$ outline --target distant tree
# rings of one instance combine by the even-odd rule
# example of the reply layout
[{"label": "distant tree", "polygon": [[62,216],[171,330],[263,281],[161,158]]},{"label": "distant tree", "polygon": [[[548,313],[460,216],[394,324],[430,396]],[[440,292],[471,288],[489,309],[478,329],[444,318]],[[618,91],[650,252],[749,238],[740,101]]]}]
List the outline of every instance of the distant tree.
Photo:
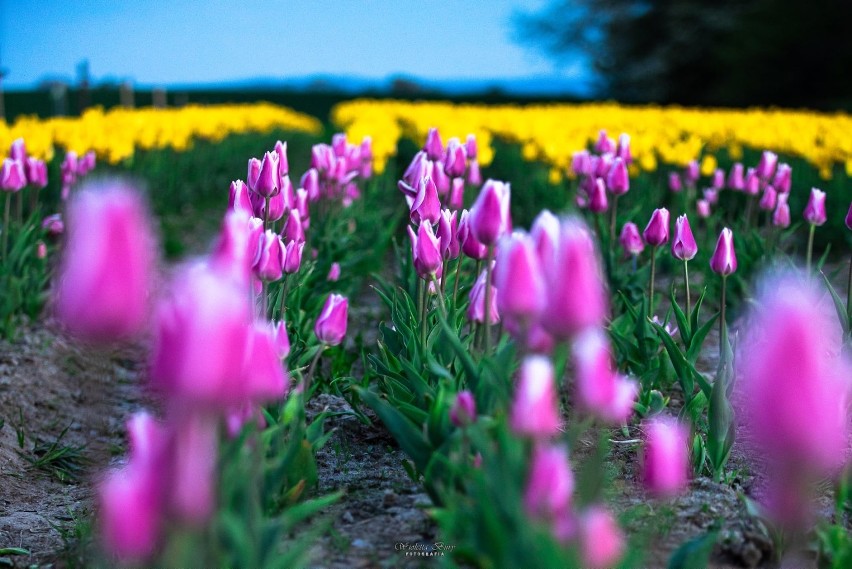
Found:
[{"label": "distant tree", "polygon": [[852,106],[852,30],[852,2],[843,0],[611,0],[552,0],[541,12],[521,14],[517,22],[521,40],[558,60],[585,56],[600,79],[600,95],[626,101],[652,101],[689,104],[809,106],[831,108]]}]

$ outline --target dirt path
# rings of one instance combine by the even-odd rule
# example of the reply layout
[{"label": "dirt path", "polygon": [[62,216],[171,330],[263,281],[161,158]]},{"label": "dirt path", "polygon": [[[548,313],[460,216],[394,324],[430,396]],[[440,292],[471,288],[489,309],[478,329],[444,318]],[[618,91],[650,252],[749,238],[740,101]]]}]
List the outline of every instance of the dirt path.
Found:
[{"label": "dirt path", "polygon": [[[31,554],[0,558],[0,565],[24,566],[55,561],[70,563],[76,536],[89,534],[93,497],[93,478],[110,462],[121,457],[126,446],[124,423],[127,417],[145,403],[138,381],[142,351],[133,347],[118,348],[108,351],[94,352],[69,343],[61,334],[46,326],[39,324],[21,330],[21,338],[14,343],[0,342],[0,465],[0,549],[13,547],[26,549]],[[52,454],[65,454],[47,461],[47,449],[55,443]],[[40,458],[46,463],[39,467],[30,462]]]}]

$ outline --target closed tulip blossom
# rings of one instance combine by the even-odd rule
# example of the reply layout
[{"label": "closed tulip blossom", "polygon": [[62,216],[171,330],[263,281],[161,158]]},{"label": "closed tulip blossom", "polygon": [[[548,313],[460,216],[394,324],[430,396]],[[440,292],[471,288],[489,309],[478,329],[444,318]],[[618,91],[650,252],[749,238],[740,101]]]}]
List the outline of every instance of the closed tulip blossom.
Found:
[{"label": "closed tulip blossom", "polygon": [[284,246],[279,235],[275,233],[271,230],[267,230],[264,235],[263,240],[261,245],[260,256],[254,268],[256,273],[257,277],[265,281],[276,281],[280,279],[282,275],[282,267]]},{"label": "closed tulip blossom", "polygon": [[461,250],[464,255],[475,260],[484,260],[488,255],[488,248],[478,240],[470,229],[470,212],[467,210],[462,210],[459,220],[457,237],[461,245]]},{"label": "closed tulip blossom", "polygon": [[270,331],[277,356],[280,360],[285,360],[288,356],[291,350],[291,346],[285,322],[282,320],[269,323]]},{"label": "closed tulip blossom", "polygon": [[700,166],[697,160],[691,160],[687,165],[684,171],[684,177],[687,183],[690,187],[694,186],[700,177]]},{"label": "closed tulip blossom", "polygon": [[777,167],[772,184],[779,193],[785,194],[790,192],[792,179],[792,170],[790,166],[784,163],[780,163]]},{"label": "closed tulip blossom", "polygon": [[623,132],[618,138],[617,146],[615,152],[616,157],[622,160],[627,166],[632,162],[632,156],[630,146],[630,136]]},{"label": "closed tulip blossom", "polygon": [[606,130],[601,129],[599,133],[598,139],[594,146],[594,151],[600,154],[610,153],[615,150],[615,144],[612,139],[608,137]]},{"label": "closed tulip blossom", "polygon": [[234,281],[242,286],[247,286],[252,268],[257,262],[259,251],[259,241],[262,237],[262,222],[257,231],[248,214],[240,210],[231,210],[225,215],[219,235],[210,258],[210,265],[216,270],[234,279]]},{"label": "closed tulip blossom", "polygon": [[622,228],[619,240],[626,256],[636,257],[643,251],[645,246],[636,224],[632,222],[627,222]]},{"label": "closed tulip blossom", "polygon": [[448,140],[444,156],[444,172],[451,178],[460,178],[464,176],[466,165],[466,155],[465,146],[461,144],[458,138],[453,137]]},{"label": "closed tulip blossom", "polygon": [[652,246],[650,279],[648,295],[649,299],[649,314],[653,314],[656,268],[656,248],[668,242],[669,238],[669,211],[665,208],[659,208],[654,211],[650,220],[643,233],[644,241]]},{"label": "closed tulip blossom", "polygon": [[44,217],[41,227],[51,236],[57,236],[63,234],[65,230],[65,225],[61,213],[57,213]]},{"label": "closed tulip blossom", "polygon": [[279,140],[274,144],[274,151],[278,157],[278,168],[279,176],[283,178],[289,174],[289,163],[287,153],[287,141],[283,142]]},{"label": "closed tulip blossom", "polygon": [[335,262],[331,266],[328,274],[326,280],[330,282],[335,282],[339,279],[341,271],[339,263]]},{"label": "closed tulip blossom", "polygon": [[609,172],[606,185],[610,192],[617,196],[628,192],[630,187],[627,166],[626,162],[620,158],[616,158]]},{"label": "closed tulip blossom", "polygon": [[426,141],[423,148],[429,160],[436,161],[441,159],[443,154],[443,146],[438,129],[436,128],[430,128],[427,134]]},{"label": "closed tulip blossom", "polygon": [[839,334],[831,306],[825,302],[825,295],[810,281],[797,274],[782,274],[765,281],[760,289],[741,351],[749,356],[738,358],[740,366],[733,403],[754,441],[755,449],[768,460],[769,489],[768,505],[771,516],[782,523],[797,527],[806,522],[808,489],[818,480],[837,475],[845,460],[850,440],[850,414],[849,363],[839,346]]},{"label": "closed tulip blossom", "polygon": [[705,188],[702,192],[703,197],[709,204],[714,205],[718,203],[719,195],[719,191],[715,188]]},{"label": "closed tulip blossom", "polygon": [[[710,266],[713,271],[721,276],[722,280],[720,307],[720,337],[725,337],[724,332],[726,324],[725,316],[726,308],[726,281],[728,276],[736,271],[737,267],[737,260],[734,245],[733,232],[728,228],[724,228],[720,235],[715,249],[710,261]],[[725,347],[720,343],[720,358]]]},{"label": "closed tulip blossom", "polygon": [[282,272],[286,274],[293,274],[299,272],[301,265],[305,243],[303,242],[290,241],[285,247],[283,254]]},{"label": "closed tulip blossom", "polygon": [[772,224],[777,227],[784,228],[788,228],[791,222],[791,217],[789,205],[787,201],[788,194],[784,193],[779,193],[777,197],[777,201],[775,209],[772,216]]},{"label": "closed tulip blossom", "polygon": [[409,226],[408,231],[412,246],[412,251],[415,268],[419,276],[425,280],[430,280],[436,277],[442,266],[443,259],[441,251],[441,243],[434,233],[431,224],[427,222],[420,225],[415,235],[413,228]]},{"label": "closed tulip blossom", "polygon": [[494,275],[498,310],[503,317],[516,320],[526,327],[538,318],[545,306],[545,283],[539,259],[535,249],[535,244],[530,236],[521,232],[516,232],[501,241]]},{"label": "closed tulip blossom", "polygon": [[684,273],[687,314],[691,314],[691,302],[689,288],[688,261],[696,256],[698,249],[686,215],[681,215],[676,219],[674,237],[672,240],[672,255],[677,259],[683,261],[684,265]]},{"label": "closed tulip blossom", "polygon": [[519,435],[540,439],[545,439],[558,434],[561,423],[558,404],[559,400],[551,361],[546,356],[528,356],[522,361],[513,401],[511,405],[509,421],[512,430]]},{"label": "closed tulip blossom", "polygon": [[674,419],[661,417],[649,421],[645,426],[646,436],[642,467],[643,484],[655,496],[665,498],[673,497],[686,489],[688,483],[689,459],[688,428]]},{"label": "closed tulip blossom", "polygon": [[848,229],[852,230],[852,204],[850,204],[850,207],[845,218],[845,224]]},{"label": "closed tulip blossom", "polygon": [[742,163],[734,163],[731,168],[728,180],[728,188],[739,191],[745,189],[744,167]]},{"label": "closed tulip blossom", "polygon": [[279,171],[278,154],[274,152],[266,152],[261,162],[261,165],[253,186],[250,183],[250,189],[262,197],[269,198],[278,194],[280,190],[280,178]]},{"label": "closed tulip blossom", "polygon": [[298,209],[291,210],[284,229],[283,234],[284,239],[288,242],[292,241],[299,242],[305,242],[306,238],[302,222],[301,214]]},{"label": "closed tulip blossom", "polygon": [[[500,315],[497,304],[496,297],[499,292],[492,284],[491,291],[492,293],[486,303],[486,295],[487,271],[483,270],[480,274],[470,292],[469,297],[470,302],[467,313],[468,319],[474,322],[484,324],[487,320],[491,325],[500,322]],[[486,317],[486,306],[489,307]]]},{"label": "closed tulip blossom", "polygon": [[573,172],[576,176],[588,176],[591,172],[591,166],[590,155],[587,150],[581,150],[573,153],[572,157],[571,168]]},{"label": "closed tulip blossom", "polygon": [[[582,222],[574,219],[565,219],[561,224],[558,244],[552,258],[543,260],[542,269],[546,279],[547,301],[542,318],[545,329],[558,339],[566,340],[587,328],[599,325],[605,319],[608,309],[608,302],[599,257],[589,230]],[[572,283],[570,287],[563,286],[568,282]]]},{"label": "closed tulip blossom", "polygon": [[745,193],[751,196],[755,196],[759,193],[760,189],[760,179],[754,168],[748,168],[747,171],[744,184],[745,184],[744,189]]},{"label": "closed tulip blossom", "polygon": [[553,213],[548,210],[542,210],[532,223],[530,235],[534,242],[538,256],[542,263],[550,262],[555,254],[558,245],[561,228],[560,221]]},{"label": "closed tulip blossom", "polygon": [[464,204],[464,195],[465,183],[463,178],[453,178],[452,181],[449,200],[449,205],[454,211],[462,208]]},{"label": "closed tulip blossom", "polygon": [[169,494],[168,505],[177,518],[186,523],[200,525],[206,522],[213,513],[216,503],[216,472],[218,448],[217,423],[214,417],[203,414],[189,412],[176,421],[172,443],[172,462],[169,474]]},{"label": "closed tulip blossom", "polygon": [[148,321],[149,300],[156,260],[156,244],[151,222],[142,199],[135,189],[119,181],[106,181],[84,187],[70,204],[68,210],[68,233],[55,292],[57,318],[72,333],[86,340],[104,342],[132,337],[143,330]]},{"label": "closed tulip blossom", "polygon": [[24,188],[27,184],[27,180],[24,167],[23,162],[6,158],[0,167],[0,189],[7,192],[16,192]]},{"label": "closed tulip blossom", "polygon": [[756,170],[759,177],[764,180],[768,180],[773,176],[778,160],[778,155],[770,151],[764,151],[762,154]]},{"label": "closed tulip blossom", "polygon": [[348,310],[348,299],[338,294],[331,294],[327,299],[322,310],[315,324],[314,330],[321,343],[330,346],[335,346],[340,344],[345,336],[347,330]]},{"label": "closed tulip blossom", "polygon": [[712,179],[711,185],[714,190],[720,191],[724,189],[725,185],[725,173],[723,169],[717,168],[714,172]]},{"label": "closed tulip blossom", "polygon": [[450,410],[450,422],[457,427],[464,427],[473,423],[476,419],[476,403],[473,395],[470,391],[464,390],[458,393],[454,403]]},{"label": "closed tulip blossom", "polygon": [[681,178],[679,174],[675,172],[670,172],[668,180],[668,184],[669,190],[675,193],[681,192],[683,187]]},{"label": "closed tulip blossom", "polygon": [[[278,332],[271,327],[268,321],[256,321],[249,329],[241,378],[244,392],[244,400],[252,402],[265,402],[283,399],[286,394],[288,385],[286,379],[286,374],[282,365],[281,351],[282,346],[278,337]],[[287,346],[289,350],[289,340]]]},{"label": "closed tulip blossom", "polygon": [[826,193],[816,188],[812,188],[807,205],[803,213],[805,219],[809,225],[809,234],[806,266],[810,271],[814,236],[816,227],[824,224],[827,219],[825,201],[826,203]]},{"label": "closed tulip blossom", "polygon": [[696,201],[696,212],[699,217],[703,219],[709,218],[711,214],[711,207],[710,203],[705,199],[700,199]]},{"label": "closed tulip blossom", "polygon": [[458,238],[458,224],[457,222],[458,212],[445,209],[441,211],[441,216],[436,234],[441,243],[441,250],[444,261],[452,260],[459,257],[461,250],[461,245]]},{"label": "closed tulip blossom", "polygon": [[477,240],[488,247],[493,247],[500,237],[511,230],[510,205],[510,184],[489,179],[483,186],[478,197],[470,211],[470,228]]},{"label": "closed tulip blossom", "polygon": [[242,211],[250,215],[253,215],[254,208],[251,199],[249,188],[242,180],[236,180],[231,183],[229,189],[229,194],[228,205],[229,209]]},{"label": "closed tulip blossom", "polygon": [[479,186],[482,182],[482,176],[479,163],[476,158],[472,158],[469,163],[469,166],[467,172],[467,183],[471,186]]},{"label": "closed tulip blossom", "polygon": [[606,184],[602,178],[596,178],[592,184],[589,203],[589,210],[595,213],[601,213],[606,212],[609,207],[606,189]]},{"label": "closed tulip blossom", "polygon": [[320,194],[319,173],[315,168],[311,168],[303,175],[300,181],[301,187],[307,192],[309,201],[313,202],[320,198]]},{"label": "closed tulip blossom", "polygon": [[25,163],[25,171],[28,184],[36,188],[41,189],[46,188],[48,181],[48,172],[46,162],[28,156]]},{"label": "closed tulip blossom", "polygon": [[775,209],[777,200],[777,192],[771,185],[767,185],[764,190],[758,205],[762,211],[772,211]]},{"label": "closed tulip blossom", "polygon": [[567,448],[562,445],[537,444],[533,449],[523,501],[526,514],[531,518],[551,524],[555,531],[562,519],[570,514],[575,483],[569,460]]},{"label": "closed tulip blossom", "polygon": [[633,404],[639,390],[636,382],[621,376],[615,371],[612,358],[605,335],[598,330],[589,330],[578,337],[573,344],[573,359],[576,371],[576,391],[579,404],[583,409],[602,420],[611,423],[623,423],[633,413]]},{"label": "closed tulip blossom", "polygon": [[612,513],[602,506],[595,505],[586,509],[579,517],[578,534],[580,545],[580,554],[584,567],[591,569],[606,569],[617,566],[624,553],[626,545],[623,533]]},{"label": "closed tulip blossom", "polygon": [[436,184],[431,177],[428,176],[421,179],[417,185],[417,193],[410,209],[410,218],[413,224],[420,224],[425,221],[431,223],[437,223],[441,214],[441,205]]}]

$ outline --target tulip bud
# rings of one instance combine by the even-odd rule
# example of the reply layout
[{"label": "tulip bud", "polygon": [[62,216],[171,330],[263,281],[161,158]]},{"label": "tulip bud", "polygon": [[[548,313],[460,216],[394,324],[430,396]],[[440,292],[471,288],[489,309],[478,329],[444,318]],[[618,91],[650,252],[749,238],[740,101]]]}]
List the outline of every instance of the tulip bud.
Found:
[{"label": "tulip bud", "polygon": [[712,188],[705,188],[702,193],[703,197],[709,204],[713,205],[718,203],[718,198],[719,190]]},{"label": "tulip bud", "polygon": [[760,180],[754,168],[749,168],[748,167],[744,184],[745,184],[744,189],[747,194],[753,196],[758,194],[760,190]]},{"label": "tulip bud", "polygon": [[[470,300],[467,315],[468,319],[474,322],[485,323],[486,307],[485,302],[486,290],[485,292],[487,274],[484,269],[478,277],[468,296]],[[500,321],[500,315],[497,307],[496,296],[500,293],[492,283],[489,308],[488,319],[489,324],[494,324]]]},{"label": "tulip bud", "polygon": [[784,163],[777,165],[775,176],[772,184],[779,193],[789,193],[791,188],[792,176],[792,171],[790,166]]},{"label": "tulip bud", "polygon": [[249,215],[253,215],[254,210],[250,194],[248,188],[242,180],[232,181],[229,187],[228,209],[245,212]]},{"label": "tulip bud", "polygon": [[87,151],[83,156],[78,163],[78,174],[82,176],[87,174],[95,169],[96,163],[96,153],[93,151]]},{"label": "tulip bud", "polygon": [[290,241],[287,244],[284,251],[284,258],[282,270],[286,274],[295,274],[300,270],[305,242]]},{"label": "tulip bud", "polygon": [[619,376],[615,371],[604,333],[599,330],[593,329],[585,332],[576,339],[573,346],[573,356],[576,372],[576,386],[579,405],[588,412],[607,422],[616,423],[626,421],[633,412],[633,404],[638,393],[638,387],[635,381]]},{"label": "tulip bud", "polygon": [[537,438],[545,438],[558,434],[561,423],[558,405],[558,397],[552,363],[546,356],[526,356],[521,365],[520,374],[510,412],[510,425],[515,434]]},{"label": "tulip bud", "polygon": [[472,186],[478,186],[482,184],[482,179],[481,175],[479,162],[475,157],[470,160],[467,176],[467,183]]},{"label": "tulip bud", "polygon": [[723,169],[717,168],[714,172],[711,184],[712,188],[718,191],[724,189],[725,185],[725,173]]},{"label": "tulip bud", "polygon": [[594,177],[605,177],[612,167],[615,158],[612,153],[604,153],[594,162],[595,168],[591,175]]},{"label": "tulip bud", "polygon": [[591,156],[587,150],[582,150],[573,153],[572,157],[571,168],[575,175],[580,176],[586,176],[590,175],[592,171]]},{"label": "tulip bud", "polygon": [[303,229],[307,230],[309,226],[310,222],[309,193],[305,189],[301,188],[296,190],[295,209],[298,210],[302,224]]},{"label": "tulip bud", "polygon": [[510,215],[510,184],[489,179],[484,184],[476,201],[470,211],[470,228],[477,240],[488,247],[495,245],[500,237],[509,231],[511,222]]},{"label": "tulip bud", "polygon": [[686,168],[684,172],[684,176],[688,184],[693,185],[699,180],[700,176],[700,166],[697,160],[693,160],[688,163]]},{"label": "tulip bud", "polygon": [[732,274],[737,270],[737,261],[734,247],[733,232],[728,228],[724,228],[721,233],[714,252],[710,262],[711,269],[716,273],[725,276]]},{"label": "tulip bud", "polygon": [[744,166],[740,163],[734,163],[731,169],[728,180],[728,187],[734,190],[742,191],[745,187],[744,172]]},{"label": "tulip bud", "polygon": [[292,241],[299,242],[305,242],[306,238],[302,224],[301,215],[298,209],[292,209],[290,212],[284,231],[284,239],[288,242]]},{"label": "tulip bud", "polygon": [[460,255],[461,246],[458,237],[457,211],[451,211],[446,209],[441,211],[441,215],[436,236],[440,240],[442,251],[442,257],[445,261],[455,259]]},{"label": "tulip bud", "polygon": [[181,521],[197,525],[202,524],[208,520],[215,508],[215,485],[218,442],[216,422],[210,418],[196,413],[189,413],[178,420],[174,432],[172,462],[168,489],[170,493],[169,505]]},{"label": "tulip bud", "polygon": [[[599,325],[607,315],[607,298],[600,263],[593,239],[587,228],[582,222],[569,219],[561,223],[559,241],[554,255],[549,259],[543,259],[542,268],[547,284],[547,306],[542,316],[545,328],[558,339],[566,339],[576,334],[587,327]],[[564,287],[565,282],[572,282],[572,287]]]},{"label": "tulip bud", "polygon": [[530,465],[530,469],[524,494],[524,510],[531,518],[554,522],[569,511],[571,504],[574,487],[574,477],[570,466],[567,449],[562,445],[552,445],[538,444],[533,449]]},{"label": "tulip bud", "polygon": [[682,183],[681,178],[679,174],[675,172],[670,172],[668,180],[668,185],[671,192],[677,193],[682,191]]},{"label": "tulip bud", "polygon": [[54,236],[60,235],[64,232],[65,228],[61,213],[57,213],[45,217],[42,222],[42,228],[46,230],[49,235]]},{"label": "tulip bud", "polygon": [[460,142],[458,138],[453,137],[448,140],[447,146],[444,155],[444,172],[451,178],[459,178],[464,176],[466,165],[466,157],[465,148]]},{"label": "tulip bud", "polygon": [[592,187],[589,204],[589,210],[595,213],[602,213],[608,210],[608,199],[606,193],[606,186],[602,178],[595,178]]},{"label": "tulip bud", "polygon": [[696,203],[696,211],[699,217],[703,219],[710,217],[711,213],[711,206],[709,201],[705,199],[699,199]]},{"label": "tulip bud", "polygon": [[461,249],[464,254],[469,257],[478,260],[482,260],[486,258],[488,254],[488,248],[479,241],[470,229],[470,212],[464,209],[459,220],[458,231],[458,239],[461,244]]},{"label": "tulip bud", "polygon": [[139,562],[147,559],[155,552],[159,539],[162,515],[161,498],[155,490],[156,485],[152,480],[153,474],[126,466],[109,472],[98,487],[101,531],[106,548],[124,562]]},{"label": "tulip bud", "polygon": [[579,525],[579,532],[580,550],[583,566],[592,569],[605,569],[617,566],[619,561],[623,555],[625,547],[625,539],[622,531],[611,513],[602,506],[591,506],[580,516]]},{"label": "tulip bud", "polygon": [[307,193],[309,201],[314,202],[320,197],[319,174],[315,168],[311,168],[303,175],[300,181],[300,185]]},{"label": "tulip bud", "polygon": [[462,208],[464,204],[464,194],[465,184],[463,178],[453,178],[449,203],[451,208],[457,210]]},{"label": "tulip bud", "polygon": [[247,178],[246,178],[248,187],[253,190],[257,183],[258,178],[260,174],[261,168],[261,161],[256,158],[251,158],[248,162]]},{"label": "tulip bud", "polygon": [[545,285],[539,260],[535,248],[535,243],[529,235],[517,232],[500,241],[498,259],[495,267],[494,282],[497,292],[496,296],[498,309],[501,315],[529,324],[536,319],[545,307]]},{"label": "tulip bud", "polygon": [[[283,346],[269,322],[257,321],[250,327],[241,378],[245,398],[250,401],[260,402],[277,400],[282,398],[286,395],[288,386],[286,373],[283,367],[281,354]],[[285,338],[286,343],[289,350],[289,340]]]},{"label": "tulip bud", "polygon": [[620,158],[616,158],[612,166],[609,171],[607,182],[608,189],[615,195],[621,195],[625,193],[629,190],[629,178],[626,161],[625,161]]},{"label": "tulip bud", "polygon": [[455,401],[450,411],[450,422],[457,427],[464,427],[473,423],[476,419],[476,404],[473,395],[470,391],[465,390],[458,393]]},{"label": "tulip bud", "polygon": [[90,185],[82,190],[68,208],[69,232],[63,255],[56,292],[56,313],[58,318],[72,333],[88,340],[104,342],[130,337],[142,331],[148,319],[148,297],[154,274],[156,247],[152,226],[146,207],[135,189],[114,180]]},{"label": "tulip bud", "polygon": [[287,358],[291,350],[291,346],[285,322],[281,320],[279,321],[269,323],[270,331],[278,358],[282,360]]},{"label": "tulip bud", "polygon": [[443,152],[443,145],[437,128],[430,128],[427,134],[427,138],[423,148],[429,160],[436,161],[441,159]]},{"label": "tulip bud", "polygon": [[438,271],[442,265],[441,241],[435,236],[430,223],[424,223],[419,226],[416,236],[412,228],[408,227],[409,236],[412,244],[412,251],[415,269],[421,278],[428,280],[437,275]]},{"label": "tulip bud", "polygon": [[632,222],[628,222],[623,227],[619,239],[621,245],[625,252],[625,256],[631,255],[634,256],[638,255],[643,251],[645,246],[636,224]]},{"label": "tulip bud", "polygon": [[764,180],[770,179],[774,173],[778,159],[778,155],[770,151],[764,151],[761,156],[757,169],[757,173],[760,178]]},{"label": "tulip bud", "polygon": [[444,171],[443,163],[440,161],[436,161],[433,165],[431,172],[432,177],[435,182],[439,195],[444,195],[451,189],[451,181]]},{"label": "tulip bud", "polygon": [[46,164],[42,161],[32,157],[28,157],[24,163],[25,174],[28,184],[39,189],[46,187],[47,183],[47,169]]},{"label": "tulip bud", "polygon": [[688,484],[688,471],[689,467],[688,442],[689,430],[676,420],[662,417],[648,422],[645,428],[647,438],[644,447],[644,454],[642,466],[643,474],[643,481],[646,488],[657,497],[670,498],[682,492]]},{"label": "tulip bud", "polygon": [[759,202],[759,206],[761,210],[768,211],[773,211],[775,208],[777,200],[777,193],[771,185],[767,185],[764,190],[763,194]]},{"label": "tulip bud", "polygon": [[598,139],[594,146],[594,151],[600,154],[609,153],[615,151],[615,143],[607,135],[607,131],[602,129],[599,133]]},{"label": "tulip bud", "polygon": [[335,282],[339,280],[341,270],[339,263],[335,262],[331,266],[329,272],[327,276],[327,281],[331,282]]},{"label": "tulip bud", "polygon": [[790,194],[784,193],[780,193],[777,197],[777,202],[772,220],[773,226],[785,228],[789,227],[791,220],[791,216],[789,206],[787,202],[787,196]]},{"label": "tulip bud", "polygon": [[264,198],[276,196],[280,190],[280,180],[278,158],[278,154],[271,152],[266,152],[261,162],[260,169],[254,181],[254,185],[252,187],[250,178],[250,189]]},{"label": "tulip bud", "polygon": [[47,248],[46,244],[42,241],[38,241],[36,245],[36,256],[39,260],[47,258]]},{"label": "tulip bud", "polygon": [[617,158],[621,159],[626,165],[632,163],[632,157],[630,147],[630,136],[623,132],[619,137],[615,153]]},{"label": "tulip bud", "polygon": [[668,242],[669,238],[669,221],[670,223],[669,211],[665,208],[659,208],[654,211],[650,220],[643,233],[644,240],[651,246],[660,246]]},{"label": "tulip bud", "polygon": [[686,215],[681,215],[676,220],[674,239],[672,241],[672,253],[674,257],[680,260],[685,261],[691,260],[697,253],[697,246]]},{"label": "tulip bud", "polygon": [[346,333],[347,328],[348,310],[348,299],[340,295],[334,294],[330,294],[324,305],[323,309],[316,322],[314,330],[320,342],[330,346],[335,346],[341,343]]},{"label": "tulip bud", "polygon": [[548,210],[542,210],[533,222],[530,234],[535,244],[537,253],[542,264],[544,265],[551,262],[559,242],[560,230],[560,223],[558,218]]},{"label": "tulip bud", "polygon": [[441,215],[441,205],[436,184],[431,177],[425,177],[420,180],[417,185],[418,191],[410,210],[410,218],[412,223],[419,224],[425,221],[429,223],[437,223]]},{"label": "tulip bud", "polygon": [[7,158],[3,160],[2,167],[0,167],[0,189],[6,191],[17,192],[26,186],[27,182],[23,162]]},{"label": "tulip bud", "polygon": [[804,217],[807,222],[812,225],[819,226],[825,223],[827,219],[825,203],[826,199],[826,193],[816,188],[812,188],[808,202],[804,212]]},{"label": "tulip bud", "polygon": [[282,276],[282,266],[284,246],[279,235],[268,229],[265,234],[261,245],[260,256],[254,268],[258,278],[267,281],[278,281]]},{"label": "tulip bud", "polygon": [[289,165],[287,153],[287,142],[283,142],[279,140],[276,143],[274,147],[274,151],[278,156],[278,170],[279,176],[283,178],[289,174]]},{"label": "tulip bud", "polygon": [[310,167],[320,172],[327,173],[331,166],[331,162],[334,156],[334,153],[331,147],[325,144],[316,144],[312,146],[311,153]]},{"label": "tulip bud", "polygon": [[23,138],[16,138],[12,143],[10,147],[9,158],[16,161],[20,162],[24,162],[27,157],[26,147],[25,142]]}]

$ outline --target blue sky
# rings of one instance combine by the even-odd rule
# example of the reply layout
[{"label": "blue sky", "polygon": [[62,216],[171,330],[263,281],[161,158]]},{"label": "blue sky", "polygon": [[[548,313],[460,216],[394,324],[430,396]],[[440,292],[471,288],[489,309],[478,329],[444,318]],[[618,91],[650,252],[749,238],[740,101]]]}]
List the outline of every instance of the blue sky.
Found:
[{"label": "blue sky", "polygon": [[541,7],[547,0],[277,0],[217,0],[156,2],[125,0],[0,0],[0,65],[10,72],[4,84],[10,88],[31,86],[46,76],[73,78],[77,63],[88,58],[93,79],[130,78],[143,85],[202,83],[260,77],[294,77],[321,74],[382,78],[398,73],[433,79],[508,78],[572,73],[571,69],[556,70],[546,59],[514,42],[513,12]]}]

